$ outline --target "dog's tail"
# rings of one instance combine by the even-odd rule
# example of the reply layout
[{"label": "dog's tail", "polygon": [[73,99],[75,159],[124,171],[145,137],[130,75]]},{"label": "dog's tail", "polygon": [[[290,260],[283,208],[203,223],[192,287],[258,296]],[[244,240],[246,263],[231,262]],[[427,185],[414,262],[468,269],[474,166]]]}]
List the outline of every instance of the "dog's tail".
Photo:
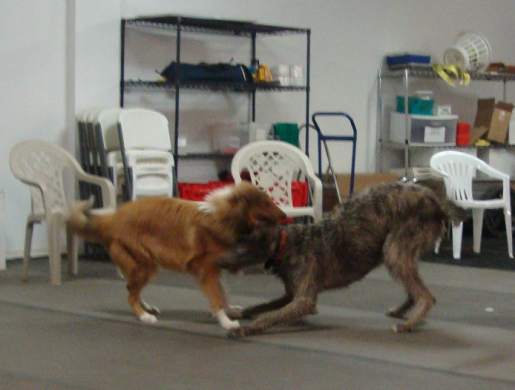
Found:
[{"label": "dog's tail", "polygon": [[467,217],[467,213],[466,210],[452,201],[446,198],[442,199],[440,204],[442,209],[448,220],[456,224],[465,221]]},{"label": "dog's tail", "polygon": [[98,242],[102,242],[103,238],[100,234],[99,230],[97,226],[99,219],[106,217],[101,216],[93,216],[88,213],[92,209],[94,198],[92,197],[88,200],[74,202],[68,211],[68,214],[66,218],[66,225],[69,230],[91,241]]}]

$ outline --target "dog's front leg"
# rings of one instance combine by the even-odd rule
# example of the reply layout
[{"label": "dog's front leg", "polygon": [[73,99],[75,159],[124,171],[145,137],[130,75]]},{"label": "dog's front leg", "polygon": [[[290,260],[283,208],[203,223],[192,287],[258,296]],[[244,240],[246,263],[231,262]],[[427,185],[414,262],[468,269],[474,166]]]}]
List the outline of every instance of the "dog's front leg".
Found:
[{"label": "dog's front leg", "polygon": [[294,298],[291,302],[282,308],[264,315],[253,321],[250,325],[228,330],[228,336],[233,337],[242,337],[262,333],[274,326],[286,326],[291,324],[310,314],[316,314],[316,302],[314,298],[306,297],[302,297]]},{"label": "dog's front leg", "polygon": [[212,314],[216,317],[220,325],[225,329],[239,328],[240,324],[238,321],[231,320],[227,315],[226,310],[229,309],[224,291],[219,280],[220,276],[220,271],[215,269],[207,269],[202,274],[200,281],[204,293],[209,300]]},{"label": "dog's front leg", "polygon": [[279,309],[290,303],[293,299],[292,295],[284,295],[283,297],[261,304],[246,308],[242,310],[238,313],[233,311],[229,316],[234,319],[237,318],[244,318],[246,319],[254,317],[259,314]]}]

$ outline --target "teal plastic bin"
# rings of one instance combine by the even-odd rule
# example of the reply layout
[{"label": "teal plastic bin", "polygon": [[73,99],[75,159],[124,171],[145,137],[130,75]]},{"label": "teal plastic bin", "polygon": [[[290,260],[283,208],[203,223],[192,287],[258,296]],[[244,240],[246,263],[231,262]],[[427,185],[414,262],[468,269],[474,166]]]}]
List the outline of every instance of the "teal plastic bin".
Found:
[{"label": "teal plastic bin", "polygon": [[274,139],[277,139],[282,141],[287,142],[299,148],[299,128],[298,124],[294,123],[277,123],[273,125],[273,135]]}]

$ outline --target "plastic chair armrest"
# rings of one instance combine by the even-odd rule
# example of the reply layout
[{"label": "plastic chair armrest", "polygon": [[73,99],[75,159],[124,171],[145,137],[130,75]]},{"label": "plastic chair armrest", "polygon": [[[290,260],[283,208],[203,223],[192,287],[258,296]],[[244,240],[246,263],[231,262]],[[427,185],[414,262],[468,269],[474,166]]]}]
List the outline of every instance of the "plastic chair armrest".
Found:
[{"label": "plastic chair armrest", "polygon": [[109,179],[102,177],[94,175],[89,174],[84,172],[76,172],[76,176],[78,180],[97,185],[101,188],[102,198],[104,208],[116,208],[116,202],[115,189],[113,183]]}]

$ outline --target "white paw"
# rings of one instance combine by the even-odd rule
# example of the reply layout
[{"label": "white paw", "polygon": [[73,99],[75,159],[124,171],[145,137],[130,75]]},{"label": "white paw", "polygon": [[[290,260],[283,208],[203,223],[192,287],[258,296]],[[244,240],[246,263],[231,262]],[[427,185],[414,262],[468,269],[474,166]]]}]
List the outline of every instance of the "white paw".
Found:
[{"label": "white paw", "polygon": [[223,328],[227,330],[233,329],[240,328],[240,324],[238,320],[229,320],[229,321],[223,324],[222,325]]},{"label": "white paw", "polygon": [[149,324],[153,324],[157,323],[157,318],[153,315],[148,313],[144,313],[138,318],[144,323]]},{"label": "white paw", "polygon": [[229,319],[224,310],[223,309],[218,311],[215,315],[217,318],[222,328],[226,329],[226,330],[240,327],[240,325],[239,321]]},{"label": "white paw", "polygon": [[243,307],[236,305],[229,305],[230,310],[240,311],[243,310]]}]

